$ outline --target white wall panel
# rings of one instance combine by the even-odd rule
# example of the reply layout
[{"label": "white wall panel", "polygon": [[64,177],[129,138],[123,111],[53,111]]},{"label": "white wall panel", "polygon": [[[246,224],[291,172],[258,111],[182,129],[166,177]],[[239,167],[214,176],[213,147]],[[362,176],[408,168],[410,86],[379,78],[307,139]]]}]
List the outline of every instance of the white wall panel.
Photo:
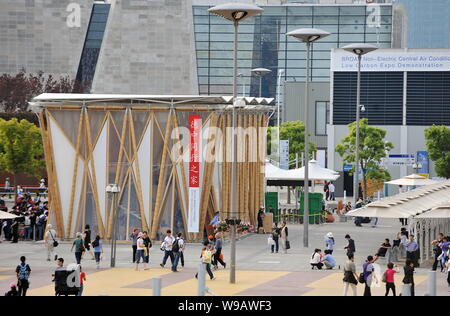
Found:
[{"label": "white wall panel", "polygon": [[[138,150],[138,157],[140,176],[141,185],[144,205],[144,212],[147,223],[151,223],[150,218],[151,203],[150,196],[151,180],[151,176],[152,168],[150,159],[151,155],[151,150],[152,130],[153,132],[152,124],[148,124],[141,143]],[[135,162],[134,161],[133,166],[136,174]]]},{"label": "white wall panel", "polygon": [[68,224],[71,198],[73,174],[76,156],[75,150],[61,129],[50,115],[49,120],[51,132],[51,137],[53,152],[55,159],[55,165],[61,204],[61,210],[64,226],[66,228]]},{"label": "white wall panel", "polygon": [[108,145],[107,138],[109,126],[109,122],[107,121],[104,125],[94,150],[92,159],[94,164],[96,181],[100,211],[101,216],[103,224],[107,223],[106,222],[106,194],[105,189],[107,185],[107,154],[108,150],[107,145]]}]

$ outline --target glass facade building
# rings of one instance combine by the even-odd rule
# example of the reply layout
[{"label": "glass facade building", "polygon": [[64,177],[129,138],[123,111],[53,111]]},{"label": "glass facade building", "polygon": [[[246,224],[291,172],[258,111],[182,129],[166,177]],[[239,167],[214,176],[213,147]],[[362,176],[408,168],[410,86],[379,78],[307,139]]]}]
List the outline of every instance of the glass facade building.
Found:
[{"label": "glass facade building", "polygon": [[[259,95],[259,78],[251,76],[251,69],[262,67],[272,70],[270,74],[264,77],[262,85],[263,97],[276,97],[279,70],[284,70],[283,81],[305,81],[306,48],[304,44],[286,36],[287,32],[300,28],[320,28],[333,34],[312,46],[312,81],[325,82],[330,81],[330,50],[355,42],[360,42],[376,44],[381,48],[392,48],[393,16],[392,4],[375,6],[365,5],[332,5],[294,4],[282,6],[264,6],[264,14],[241,22],[239,33],[239,71],[241,75],[239,81],[239,91],[245,91],[245,95]],[[231,23],[208,13],[209,6],[193,6],[199,87],[200,94],[232,94],[232,73],[233,27]]]}]

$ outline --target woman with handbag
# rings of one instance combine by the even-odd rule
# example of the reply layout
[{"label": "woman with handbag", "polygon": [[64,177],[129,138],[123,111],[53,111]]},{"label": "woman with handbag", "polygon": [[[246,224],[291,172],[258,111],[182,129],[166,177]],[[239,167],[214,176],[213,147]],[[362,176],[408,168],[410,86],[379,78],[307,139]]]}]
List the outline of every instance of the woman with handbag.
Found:
[{"label": "woman with handbag", "polygon": [[[48,225],[47,226],[47,231],[45,234],[44,239],[44,243],[47,249],[47,261],[50,262],[53,255],[55,247],[56,248],[60,244],[56,241],[57,235],[56,231],[54,230],[51,224],[50,224]],[[55,255],[54,260],[56,261],[58,257],[59,256]]]},{"label": "woman with handbag", "polygon": [[283,221],[280,234],[281,240],[281,244],[284,254],[287,254],[287,250],[291,249],[290,248],[290,243],[288,239],[289,235],[289,233],[286,221]]},{"label": "woman with handbag", "polygon": [[351,288],[353,293],[353,296],[357,296],[358,274],[357,276],[356,270],[356,266],[354,262],[354,255],[349,253],[348,257],[348,261],[345,263],[344,268],[344,296],[348,296],[348,292],[349,288]]}]

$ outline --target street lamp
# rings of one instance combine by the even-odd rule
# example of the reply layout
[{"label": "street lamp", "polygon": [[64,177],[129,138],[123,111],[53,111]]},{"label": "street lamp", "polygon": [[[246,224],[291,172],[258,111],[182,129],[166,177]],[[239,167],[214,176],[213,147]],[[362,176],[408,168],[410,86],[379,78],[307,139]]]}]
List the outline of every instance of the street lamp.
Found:
[{"label": "street lamp", "polygon": [[423,168],[423,165],[419,162],[417,162],[412,165],[414,166],[412,166],[415,171],[415,174],[418,174],[419,170]]},{"label": "street lamp", "polygon": [[238,76],[241,79],[242,83],[242,97],[245,98],[246,96],[246,90],[245,77],[243,73],[239,73]]},{"label": "street lamp", "polygon": [[298,29],[288,33],[287,36],[293,37],[306,44],[307,51],[306,66],[305,95],[305,110],[304,114],[305,134],[304,155],[305,163],[304,196],[304,247],[309,248],[309,130],[308,126],[309,116],[309,92],[310,70],[310,52],[312,43],[328,36],[332,34],[321,29],[306,28],[304,29]]},{"label": "street lamp", "polygon": [[117,236],[117,217],[118,215],[116,203],[117,203],[117,196],[120,192],[120,188],[118,184],[111,184],[106,187],[106,191],[107,193],[112,195],[112,204],[113,202],[112,208],[113,212],[112,217],[112,223],[111,246],[111,268],[114,268],[116,264]]},{"label": "street lamp", "polygon": [[281,99],[281,88],[282,76],[284,75],[285,71],[284,69],[280,69],[278,75],[278,81],[277,85],[278,89],[277,98],[277,122],[278,130],[277,141],[278,139],[277,148],[278,162],[280,167],[281,160],[280,154],[280,143],[281,119],[280,115]]},{"label": "street lamp", "polygon": [[259,77],[259,96],[261,99],[262,95],[262,81],[263,77],[272,72],[271,70],[264,68],[257,68],[250,71],[257,77]]},{"label": "street lamp", "polygon": [[[237,102],[237,88],[238,66],[237,62],[238,58],[238,32],[239,22],[245,19],[262,13],[264,10],[256,5],[240,3],[228,3],[213,7],[208,10],[210,13],[224,18],[234,23],[234,42],[233,65],[233,103]],[[236,212],[237,204],[235,198],[237,194],[236,182],[237,178],[236,157],[237,150],[236,147],[237,142],[235,133],[236,121],[236,111],[234,105],[232,113],[233,127],[232,142],[231,146],[232,150],[232,189],[230,202],[232,202],[231,222],[231,252],[230,259],[231,263],[230,270],[230,284],[236,284],[236,222],[238,221]]]},{"label": "street lamp", "polygon": [[355,144],[356,152],[355,166],[354,183],[354,192],[355,206],[359,199],[359,166],[360,154],[359,150],[360,144],[360,115],[362,106],[361,105],[361,72],[362,56],[374,51],[379,48],[375,46],[370,44],[351,44],[342,48],[346,51],[354,54],[358,56],[358,69],[357,88],[356,123],[356,146]]}]

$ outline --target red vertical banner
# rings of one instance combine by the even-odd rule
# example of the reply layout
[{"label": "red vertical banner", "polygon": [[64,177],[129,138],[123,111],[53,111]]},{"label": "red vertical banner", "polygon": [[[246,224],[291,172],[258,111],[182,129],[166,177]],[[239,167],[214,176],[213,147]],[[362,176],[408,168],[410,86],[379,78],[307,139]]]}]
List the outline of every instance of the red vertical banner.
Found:
[{"label": "red vertical banner", "polygon": [[190,144],[189,174],[189,203],[188,226],[188,232],[193,233],[197,233],[201,230],[199,228],[200,222],[200,185],[201,177],[200,171],[202,152],[202,137],[202,120],[200,115],[190,115],[189,118]]}]

